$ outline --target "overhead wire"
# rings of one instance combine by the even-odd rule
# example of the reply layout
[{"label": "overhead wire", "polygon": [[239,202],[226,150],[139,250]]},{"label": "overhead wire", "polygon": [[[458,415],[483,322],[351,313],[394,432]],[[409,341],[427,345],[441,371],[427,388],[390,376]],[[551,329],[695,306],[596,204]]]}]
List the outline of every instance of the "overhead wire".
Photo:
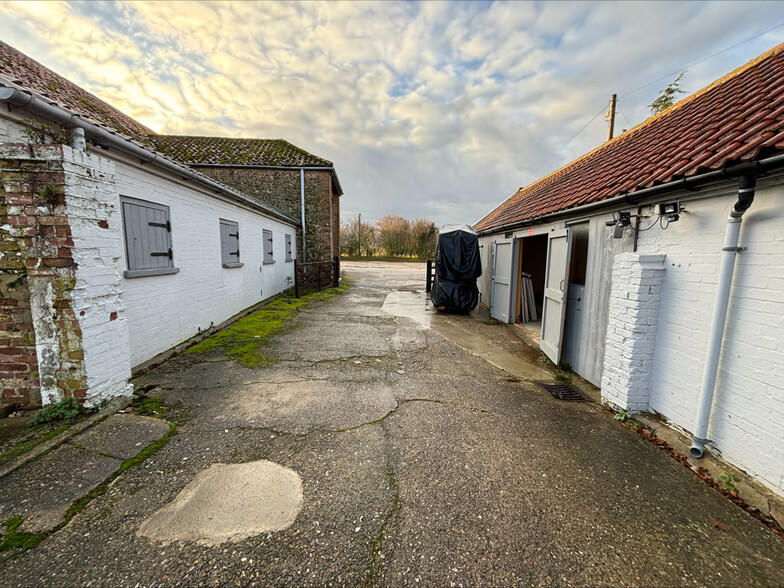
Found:
[{"label": "overhead wire", "polygon": [[670,79],[671,77],[692,67],[715,57],[748,42],[768,33],[780,27],[784,26],[784,22],[782,22],[753,36],[745,39],[733,45],[704,58],[698,60],[675,71],[650,82],[631,91],[620,95],[619,97],[626,97],[661,81]]},{"label": "overhead wire", "polygon": [[[694,62],[681,68],[676,71],[661,77],[635,89],[619,95],[619,98],[627,97],[648,87],[664,80],[670,79],[672,76],[713,58],[750,41],[760,37],[778,28],[784,26],[784,21],[778,24],[726,48]],[[608,101],[597,114],[592,117],[582,128],[563,145],[563,147],[567,146],[573,141],[600,115],[604,112],[609,103]],[[634,126],[616,102],[616,107],[628,124],[632,127]],[[530,179],[535,178],[535,174],[529,174],[524,180],[521,186],[526,186]]]}]

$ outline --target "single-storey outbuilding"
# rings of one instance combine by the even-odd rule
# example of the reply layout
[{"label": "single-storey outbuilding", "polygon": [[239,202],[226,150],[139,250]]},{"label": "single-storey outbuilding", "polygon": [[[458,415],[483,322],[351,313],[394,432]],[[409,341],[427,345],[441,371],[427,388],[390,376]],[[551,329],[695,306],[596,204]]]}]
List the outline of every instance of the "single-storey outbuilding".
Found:
[{"label": "single-storey outbuilding", "polygon": [[481,299],[495,318],[509,323],[520,319],[522,277],[529,275],[541,320],[541,348],[555,363],[565,364],[601,389],[603,401],[625,411],[653,411],[693,436],[692,455],[701,456],[705,444],[779,493],[784,494],[784,183],[784,44],[531,185],[524,187],[473,226],[480,236],[485,273],[480,283]]},{"label": "single-storey outbuilding", "polygon": [[30,406],[52,403],[72,395],[89,407],[129,393],[132,368],[289,287],[293,276],[300,218],[244,192],[221,183],[156,150],[150,129],[7,45],[0,42],[0,374],[3,404]]}]

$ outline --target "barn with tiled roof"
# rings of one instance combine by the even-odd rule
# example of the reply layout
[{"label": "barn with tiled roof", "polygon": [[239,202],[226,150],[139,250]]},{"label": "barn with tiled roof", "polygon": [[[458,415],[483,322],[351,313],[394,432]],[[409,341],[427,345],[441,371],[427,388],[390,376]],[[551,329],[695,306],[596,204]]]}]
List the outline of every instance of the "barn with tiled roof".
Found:
[{"label": "barn with tiled roof", "polygon": [[528,186],[521,188],[507,200],[475,224],[475,231],[484,232],[515,223],[521,223],[625,194],[633,195],[640,190],[724,168],[735,163],[755,160],[784,149],[784,87],[780,84],[784,75],[784,49],[781,45],[592,151]]},{"label": "barn with tiled roof", "polygon": [[520,335],[538,345],[548,358],[596,386],[603,402],[618,410],[654,413],[692,435],[692,456],[714,450],[778,493],[784,492],[784,406],[779,400],[784,394],[784,265],[784,48],[782,44],[546,177],[520,189],[476,223],[485,272],[479,282],[481,299],[493,318],[513,325]]}]

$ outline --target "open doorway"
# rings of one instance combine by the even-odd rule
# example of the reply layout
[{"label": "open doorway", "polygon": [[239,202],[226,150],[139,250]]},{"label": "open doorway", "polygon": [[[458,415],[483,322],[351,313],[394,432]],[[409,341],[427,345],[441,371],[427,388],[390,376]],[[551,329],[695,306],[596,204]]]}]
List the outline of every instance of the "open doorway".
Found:
[{"label": "open doorway", "polygon": [[[544,294],[548,234],[518,238],[518,255],[517,282],[515,308],[515,322],[518,331],[530,344],[539,345]],[[525,279],[529,277],[534,300],[536,314],[528,312],[528,318],[523,309],[525,285]]]}]

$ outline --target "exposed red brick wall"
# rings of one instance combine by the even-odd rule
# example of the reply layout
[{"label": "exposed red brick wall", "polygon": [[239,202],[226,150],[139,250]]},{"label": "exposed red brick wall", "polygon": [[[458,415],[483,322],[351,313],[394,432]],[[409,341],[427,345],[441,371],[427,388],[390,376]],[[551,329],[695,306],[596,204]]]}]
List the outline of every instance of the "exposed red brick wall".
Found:
[{"label": "exposed red brick wall", "polygon": [[50,375],[63,394],[83,400],[86,394],[86,382],[81,344],[81,331],[71,305],[71,292],[75,285],[75,264],[71,251],[73,244],[70,228],[65,212],[65,180],[61,161],[57,157],[60,146],[32,146],[20,144],[5,144],[0,152],[0,224],[9,227],[0,232],[0,358],[0,379],[3,383],[1,403],[27,406],[41,404],[41,383],[36,351],[36,338],[32,297],[45,285],[51,286],[52,321],[56,329],[59,355],[55,360],[58,367]]},{"label": "exposed red brick wall", "polygon": [[[306,170],[305,175],[306,233],[307,261],[331,260],[332,256],[339,253],[340,218],[339,213],[339,195],[332,190],[332,179],[330,171]],[[300,169],[285,170],[254,168],[220,167],[206,167],[192,166],[198,171],[216,180],[233,187],[245,194],[272,205],[296,217],[301,219],[300,182]],[[298,230],[297,239],[297,257],[301,260],[301,235]]]}]

